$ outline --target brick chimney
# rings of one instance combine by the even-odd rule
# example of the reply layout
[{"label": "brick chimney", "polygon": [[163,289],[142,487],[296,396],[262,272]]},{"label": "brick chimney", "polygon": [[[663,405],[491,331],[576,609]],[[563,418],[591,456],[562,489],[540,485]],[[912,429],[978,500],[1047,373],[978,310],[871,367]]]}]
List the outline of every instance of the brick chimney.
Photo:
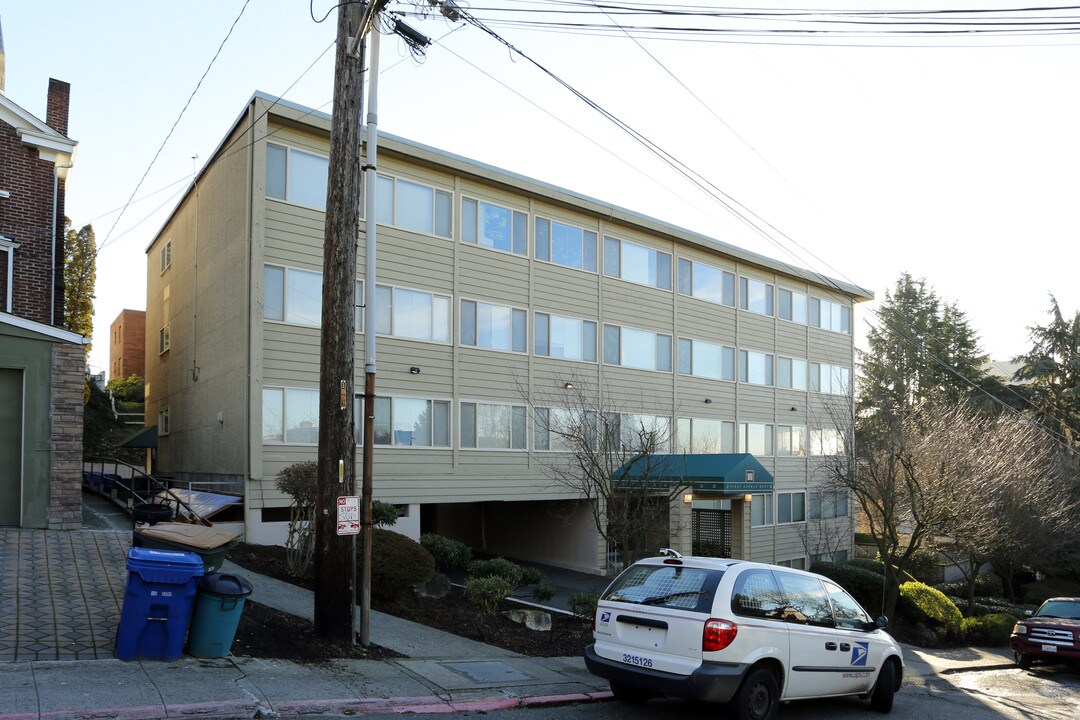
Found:
[{"label": "brick chimney", "polygon": [[48,90],[46,118],[46,124],[62,135],[67,137],[70,89],[70,83],[50,78]]}]

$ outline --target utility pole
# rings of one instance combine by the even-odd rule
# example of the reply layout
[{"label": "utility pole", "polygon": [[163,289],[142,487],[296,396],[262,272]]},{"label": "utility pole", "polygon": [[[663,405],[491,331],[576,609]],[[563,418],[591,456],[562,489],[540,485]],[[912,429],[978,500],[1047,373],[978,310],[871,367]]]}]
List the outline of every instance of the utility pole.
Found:
[{"label": "utility pole", "polygon": [[[365,6],[357,3],[339,6],[336,40],[335,80],[326,204],[321,325],[319,437],[317,480],[314,625],[317,636],[343,644],[355,643],[355,608],[356,588],[355,535],[338,535],[338,497],[355,495],[355,449],[353,408],[355,361],[355,288],[359,215],[363,45],[357,53],[355,45],[361,41],[361,21]],[[373,325],[364,329],[373,332]]]}]

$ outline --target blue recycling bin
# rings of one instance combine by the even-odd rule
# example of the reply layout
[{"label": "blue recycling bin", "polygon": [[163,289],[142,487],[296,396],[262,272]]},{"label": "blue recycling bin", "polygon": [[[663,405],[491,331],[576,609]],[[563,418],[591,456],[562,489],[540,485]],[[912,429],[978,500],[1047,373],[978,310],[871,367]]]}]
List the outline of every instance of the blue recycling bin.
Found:
[{"label": "blue recycling bin", "polygon": [[211,573],[204,576],[198,585],[198,592],[192,617],[187,649],[189,655],[201,658],[222,658],[229,655],[245,602],[246,597],[254,591],[250,583],[238,575],[219,573]]},{"label": "blue recycling bin", "polygon": [[181,657],[190,620],[198,582],[203,575],[203,561],[197,553],[134,547],[129,550],[127,561],[128,577],[120,621],[117,631],[116,655],[119,659],[127,661],[142,659],[171,661]]}]

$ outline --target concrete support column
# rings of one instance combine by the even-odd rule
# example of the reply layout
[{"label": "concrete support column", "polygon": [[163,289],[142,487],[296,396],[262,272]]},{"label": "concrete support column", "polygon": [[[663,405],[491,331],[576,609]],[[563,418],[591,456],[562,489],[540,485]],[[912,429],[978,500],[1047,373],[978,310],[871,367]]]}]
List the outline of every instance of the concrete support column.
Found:
[{"label": "concrete support column", "polygon": [[751,560],[751,527],[750,523],[751,513],[751,504],[740,497],[732,499],[732,523],[731,554],[734,559]]},{"label": "concrete support column", "polygon": [[669,502],[669,547],[685,555],[691,555],[693,551],[692,544],[692,503],[685,501],[685,497],[693,492],[689,486],[681,489]]}]

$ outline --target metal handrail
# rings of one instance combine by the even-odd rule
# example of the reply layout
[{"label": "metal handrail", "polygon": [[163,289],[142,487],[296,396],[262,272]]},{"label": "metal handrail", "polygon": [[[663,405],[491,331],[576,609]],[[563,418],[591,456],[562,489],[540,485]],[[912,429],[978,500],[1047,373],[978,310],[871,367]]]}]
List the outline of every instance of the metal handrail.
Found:
[{"label": "metal handrail", "polygon": [[[183,507],[188,513],[192,523],[210,527],[212,523],[197,513],[189,504],[178,497],[168,485],[130,464],[114,459],[92,458],[83,462],[83,469],[92,473],[99,472],[102,477],[109,477],[113,482],[126,490],[140,502],[148,503],[153,501],[153,496],[162,492],[166,493],[178,508]],[[105,472],[110,465],[112,472]],[[138,480],[140,488],[135,487]],[[139,492],[144,486],[146,491]],[[182,517],[178,511],[177,518]]]}]

